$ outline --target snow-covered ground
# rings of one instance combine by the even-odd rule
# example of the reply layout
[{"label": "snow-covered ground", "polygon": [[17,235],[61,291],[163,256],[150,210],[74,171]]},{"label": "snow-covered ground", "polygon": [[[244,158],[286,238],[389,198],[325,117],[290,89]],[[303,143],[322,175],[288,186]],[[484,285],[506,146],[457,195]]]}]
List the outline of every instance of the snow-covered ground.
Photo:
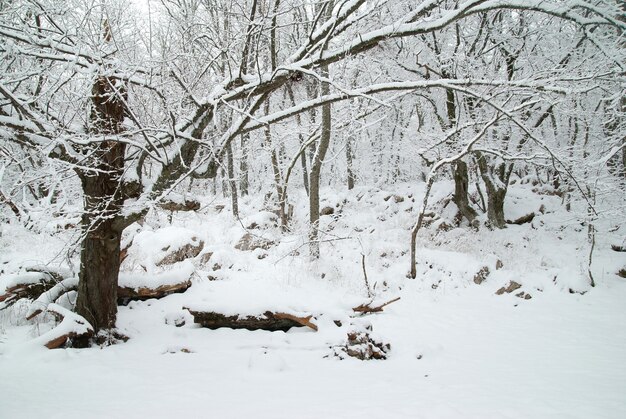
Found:
[{"label": "snow-covered ground", "polygon": [[[610,245],[625,235],[625,224],[600,226],[592,270],[597,286],[590,289],[586,272],[588,251],[587,231],[553,196],[532,194],[523,188],[511,188],[506,217],[513,219],[534,210],[537,214],[531,225],[513,226],[501,231],[472,231],[468,226],[440,232],[441,219],[419,233],[418,279],[408,279],[409,229],[414,221],[424,189],[403,184],[392,191],[363,188],[350,192],[324,191],[325,203],[335,208],[335,215],[322,217],[323,240],[321,261],[312,262],[307,258],[305,198],[295,197],[295,222],[291,233],[281,233],[256,197],[242,202],[242,220],[233,221],[225,202],[206,202],[198,214],[174,214],[170,223],[167,213],[151,214],[141,231],[123,266],[129,278],[143,272],[159,275],[172,268],[178,275],[190,261],[171,267],[157,266],[164,226],[175,243],[191,235],[206,246],[194,260],[193,286],[184,293],[119,307],[118,328],[131,340],[105,348],[48,350],[32,341],[54,325],[47,317],[29,322],[22,319],[28,307],[22,303],[0,313],[0,418],[168,417],[275,418],[626,418],[626,281],[614,274],[626,264],[626,254],[612,251]],[[51,262],[66,266],[68,231],[52,233],[53,227],[36,235],[15,225],[6,225],[0,238],[0,280],[24,266]],[[313,313],[319,331],[299,327],[286,333],[200,328],[183,307],[206,307],[224,312],[255,314],[267,310]],[[371,325],[373,338],[392,345],[386,361],[339,359],[332,355],[345,342],[347,331]],[[378,302],[402,297],[378,314],[354,317],[351,308],[368,301],[360,255],[364,254],[370,288]],[[249,233],[277,243],[267,250],[241,251],[233,248],[253,223]],[[522,285],[512,294],[494,294],[512,280]],[[475,274],[485,266],[491,272],[480,286],[474,283]],[[440,187],[432,202],[441,201],[451,189]],[[437,209],[443,218],[452,219],[451,205]],[[523,291],[531,300],[514,296]]]}]

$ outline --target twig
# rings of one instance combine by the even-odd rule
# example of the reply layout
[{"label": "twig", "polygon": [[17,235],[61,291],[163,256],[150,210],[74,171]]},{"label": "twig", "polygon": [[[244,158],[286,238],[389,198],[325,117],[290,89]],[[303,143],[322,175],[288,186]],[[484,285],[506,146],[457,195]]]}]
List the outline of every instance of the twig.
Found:
[{"label": "twig", "polygon": [[353,308],[353,311],[365,314],[368,313],[382,312],[384,307],[388,305],[401,299],[401,297],[397,297],[397,298],[391,300],[378,306],[372,307],[370,306],[371,302],[367,304],[363,304]]}]

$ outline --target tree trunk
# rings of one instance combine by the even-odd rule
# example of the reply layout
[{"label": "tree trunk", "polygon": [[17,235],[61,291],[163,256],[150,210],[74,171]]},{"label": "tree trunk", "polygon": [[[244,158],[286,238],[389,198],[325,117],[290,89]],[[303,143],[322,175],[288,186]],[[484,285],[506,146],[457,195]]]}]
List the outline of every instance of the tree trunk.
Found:
[{"label": "tree trunk", "polygon": [[457,160],[454,166],[454,174],[455,190],[453,199],[463,217],[467,219],[472,226],[478,214],[470,205],[468,197],[468,188],[469,180],[467,164],[461,160]]},{"label": "tree trunk", "polygon": [[306,148],[302,153],[300,157],[302,170],[303,178],[303,182],[306,193],[309,194],[309,172],[307,167]]},{"label": "tree trunk", "polygon": [[228,180],[230,191],[232,208],[232,212],[235,217],[239,217],[238,206],[238,199],[237,186],[234,173],[234,165],[232,147],[232,143],[229,143],[227,147],[227,162]]},{"label": "tree trunk", "polygon": [[[322,116],[321,120],[322,128],[320,138],[311,166],[309,184],[309,199],[310,231],[309,235],[311,255],[314,258],[319,258],[319,243],[318,239],[319,219],[319,194],[321,171],[324,158],[329,147],[331,135],[331,104],[329,103],[322,106],[321,112]],[[320,92],[321,96],[327,95],[331,92],[328,83],[321,83]],[[329,76],[328,66],[323,66],[320,72],[323,78]]]},{"label": "tree trunk", "polygon": [[506,227],[506,222],[504,216],[504,208],[503,210],[505,195],[506,197],[506,189],[493,188],[487,187],[487,211],[488,219],[492,226],[496,227],[501,229]]},{"label": "tree trunk", "polygon": [[241,142],[242,158],[241,156],[239,171],[240,169],[240,190],[241,196],[246,196],[249,192],[249,180],[248,157],[248,148],[249,134],[241,134]]},{"label": "tree trunk", "polygon": [[90,322],[96,332],[103,329],[110,329],[115,327],[117,308],[117,290],[120,261],[120,253],[121,231],[113,227],[115,220],[107,220],[97,223],[95,227],[91,226],[91,216],[86,214],[83,218],[83,228],[86,234],[82,242],[81,257],[81,266],[79,278],[78,295],[76,306],[76,312]]},{"label": "tree trunk", "polygon": [[125,101],[127,97],[125,87],[114,78],[98,77],[92,88],[92,103],[89,129],[96,136],[102,136],[101,140],[93,145],[85,146],[83,153],[89,156],[84,164],[75,169],[80,179],[84,195],[84,208],[81,223],[83,234],[76,312],[90,322],[96,333],[101,330],[115,328],[117,308],[117,291],[120,262],[120,245],[122,232],[126,225],[126,221],[120,213],[125,199],[122,180],[125,164],[125,143],[117,141],[116,135],[123,131],[122,124],[125,114]]},{"label": "tree trunk", "polygon": [[121,193],[121,177],[123,172],[125,145],[114,141],[100,143],[95,158],[99,159],[98,173],[81,173],[80,176],[85,199],[83,216],[81,221],[83,232],[83,240],[81,246],[81,261],[76,312],[90,322],[96,332],[115,327],[117,308],[117,291],[120,262],[120,249],[121,235],[125,225],[124,219],[120,214],[124,199]]},{"label": "tree trunk", "polygon": [[356,176],[353,170],[353,158],[352,141],[352,137],[348,137],[346,144],[346,154],[347,176],[347,182],[348,190],[352,190],[355,185]]},{"label": "tree trunk", "polygon": [[513,168],[512,164],[508,165],[503,162],[494,167],[487,160],[485,156],[480,153],[476,152],[478,166],[484,183],[487,196],[487,209],[488,221],[492,227],[499,228],[506,228],[506,223],[504,213],[504,202],[508,188],[508,182]]}]

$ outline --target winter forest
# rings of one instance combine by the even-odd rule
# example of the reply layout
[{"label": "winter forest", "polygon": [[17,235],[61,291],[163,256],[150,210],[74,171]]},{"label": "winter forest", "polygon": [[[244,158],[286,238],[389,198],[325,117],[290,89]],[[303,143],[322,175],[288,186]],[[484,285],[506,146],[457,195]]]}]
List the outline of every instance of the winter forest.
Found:
[{"label": "winter forest", "polygon": [[0,418],[68,417],[377,418],[626,418],[626,2],[617,0],[0,0]]}]

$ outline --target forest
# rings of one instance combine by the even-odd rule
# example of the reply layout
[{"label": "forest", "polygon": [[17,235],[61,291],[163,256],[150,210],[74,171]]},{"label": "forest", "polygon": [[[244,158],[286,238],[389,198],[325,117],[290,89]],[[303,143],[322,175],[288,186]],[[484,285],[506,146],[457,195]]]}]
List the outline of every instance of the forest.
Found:
[{"label": "forest", "polygon": [[626,416],[626,71],[626,2],[615,0],[0,0],[0,417],[142,417],[381,418],[621,418]]}]

